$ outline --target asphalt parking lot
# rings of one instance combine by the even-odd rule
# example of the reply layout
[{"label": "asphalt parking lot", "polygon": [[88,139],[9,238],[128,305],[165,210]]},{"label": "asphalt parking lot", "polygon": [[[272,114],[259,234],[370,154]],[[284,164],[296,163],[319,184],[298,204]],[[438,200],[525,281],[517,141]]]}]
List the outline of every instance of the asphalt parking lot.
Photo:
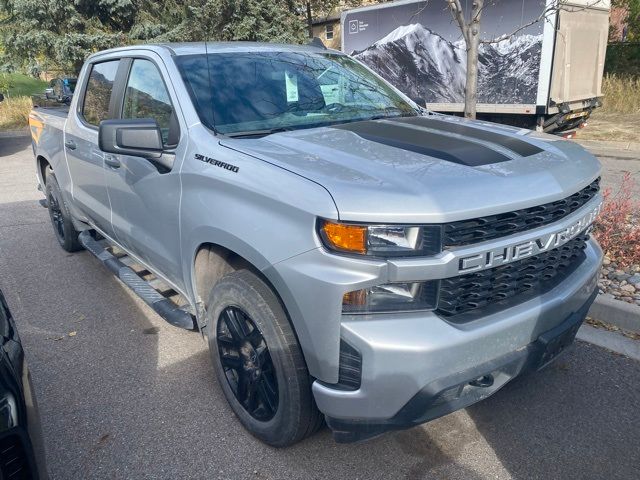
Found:
[{"label": "asphalt parking lot", "polygon": [[[484,402],[412,430],[390,434],[361,445],[335,445],[327,429],[290,449],[279,450],[268,447],[250,437],[233,417],[214,378],[206,346],[200,335],[171,327],[133,295],[88,253],[67,254],[55,242],[46,210],[39,206],[29,138],[0,138],[0,284],[17,321],[32,372],[42,418],[50,473],[53,479],[140,478],[321,479],[635,479],[640,465],[640,363],[580,341],[565,356],[546,370],[513,383]],[[617,178],[628,161],[613,159],[604,181]]]}]

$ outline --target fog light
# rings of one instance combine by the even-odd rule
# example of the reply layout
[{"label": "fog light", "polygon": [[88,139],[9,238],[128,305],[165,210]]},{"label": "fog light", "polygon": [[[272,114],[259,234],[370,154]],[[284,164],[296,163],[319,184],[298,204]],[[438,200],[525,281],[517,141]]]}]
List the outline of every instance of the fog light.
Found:
[{"label": "fog light", "polygon": [[393,312],[424,310],[433,310],[436,306],[438,284],[437,280],[427,282],[394,283],[370,287],[365,289],[345,293],[343,297],[343,313],[358,313]]}]

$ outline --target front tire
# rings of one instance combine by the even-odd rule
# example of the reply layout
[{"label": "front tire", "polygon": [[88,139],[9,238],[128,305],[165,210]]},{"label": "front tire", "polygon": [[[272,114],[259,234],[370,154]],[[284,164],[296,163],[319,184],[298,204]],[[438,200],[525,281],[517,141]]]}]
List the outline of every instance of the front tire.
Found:
[{"label": "front tire", "polygon": [[71,215],[66,204],[63,199],[61,191],[52,169],[50,167],[46,170],[45,189],[49,214],[55,235],[58,242],[63,249],[69,252],[75,252],[83,248],[78,238],[79,232],[75,230],[71,219]]},{"label": "front tire", "polygon": [[278,298],[262,279],[247,270],[239,270],[224,276],[211,291],[207,307],[207,330],[211,357],[220,385],[229,404],[245,428],[253,435],[266,443],[276,447],[290,446],[313,433],[322,425],[322,417],[315,404],[311,390],[310,378],[297,340],[284,310]]}]

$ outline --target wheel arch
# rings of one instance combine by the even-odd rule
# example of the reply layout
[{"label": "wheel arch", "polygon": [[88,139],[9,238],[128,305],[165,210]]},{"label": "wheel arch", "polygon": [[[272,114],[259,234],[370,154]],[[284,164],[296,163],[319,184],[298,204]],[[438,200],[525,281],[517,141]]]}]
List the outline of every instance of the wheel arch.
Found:
[{"label": "wheel arch", "polygon": [[213,287],[225,274],[242,269],[246,269],[252,272],[268,286],[277,298],[289,320],[294,334],[300,346],[305,363],[310,371],[312,366],[308,362],[304,346],[308,343],[306,338],[300,338],[300,334],[304,337],[309,334],[303,323],[295,321],[300,317],[297,305],[292,305],[284,300],[290,295],[283,295],[275,285],[283,285],[282,279],[271,278],[272,269],[266,269],[265,259],[256,251],[254,256],[247,256],[219,242],[203,241],[198,244],[193,253],[191,263],[191,287],[196,303],[202,302],[203,307],[207,303],[209,292]]},{"label": "wheel arch", "polygon": [[47,167],[53,168],[50,161],[42,155],[38,155],[36,158],[37,169],[37,173],[41,184],[44,188],[46,181],[46,171]]}]

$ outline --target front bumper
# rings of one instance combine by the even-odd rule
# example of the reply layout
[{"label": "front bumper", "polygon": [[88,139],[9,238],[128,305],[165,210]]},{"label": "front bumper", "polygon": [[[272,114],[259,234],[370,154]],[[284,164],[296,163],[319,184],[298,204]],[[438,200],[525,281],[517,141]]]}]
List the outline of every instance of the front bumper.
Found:
[{"label": "front bumper", "polygon": [[[563,347],[572,340],[595,296],[602,253],[595,240],[589,240],[586,251],[586,259],[567,279],[545,294],[513,307],[465,324],[452,324],[431,313],[343,316],[340,336],[362,354],[362,372],[360,389],[353,391],[340,390],[318,381],[314,382],[313,391],[318,407],[324,414],[338,441],[353,441],[371,437],[387,430],[409,427],[438,417],[467,406],[491,395],[510,380],[524,371],[539,368],[546,360],[545,353],[549,352],[545,345],[557,338]],[[486,376],[492,380],[481,381]],[[471,385],[477,379],[478,386]]]}]

